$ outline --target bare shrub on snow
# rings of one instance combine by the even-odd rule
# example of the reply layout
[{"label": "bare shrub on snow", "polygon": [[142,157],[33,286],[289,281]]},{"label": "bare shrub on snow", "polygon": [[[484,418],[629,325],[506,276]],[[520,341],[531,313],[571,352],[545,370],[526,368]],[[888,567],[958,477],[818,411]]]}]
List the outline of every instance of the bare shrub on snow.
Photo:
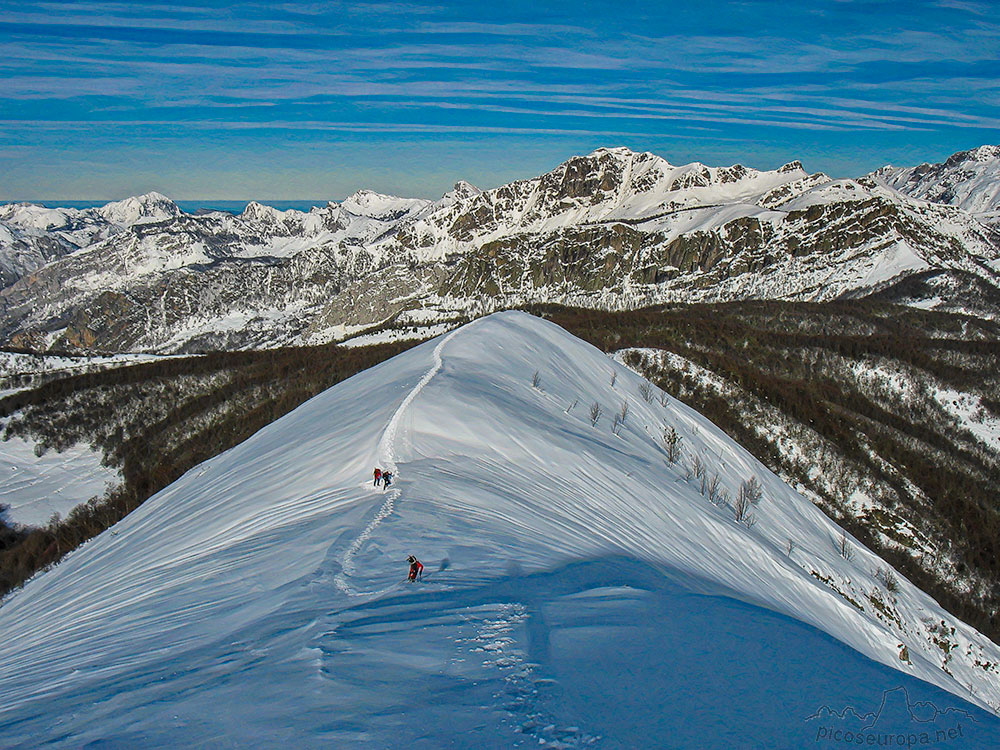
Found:
[{"label": "bare shrub on snow", "polygon": [[737,522],[745,524],[749,528],[753,526],[756,522],[756,518],[752,512],[752,505],[749,494],[743,491],[743,485],[741,485],[740,491],[738,491],[736,498],[733,504],[734,517]]},{"label": "bare shrub on snow", "polygon": [[889,593],[894,593],[899,590],[897,577],[892,569],[887,567],[879,566],[873,573],[873,575]]},{"label": "bare shrub on snow", "polygon": [[664,433],[664,444],[667,455],[667,459],[669,463],[675,463],[680,457],[680,447],[682,439],[677,433],[674,427],[671,426],[669,429],[665,428]]},{"label": "bare shrub on snow", "polygon": [[721,485],[721,481],[718,473],[714,473],[708,483],[707,488],[707,495],[709,500],[714,504],[716,503],[722,488]]},{"label": "bare shrub on snow", "polygon": [[747,502],[751,505],[756,505],[762,500],[762,488],[757,478],[753,476],[749,479],[742,482],[738,491],[738,496],[744,495]]},{"label": "bare shrub on snow", "polygon": [[592,426],[596,426],[599,421],[602,414],[602,408],[598,402],[595,402],[590,408],[589,414]]},{"label": "bare shrub on snow", "polygon": [[846,531],[842,531],[841,536],[836,542],[837,551],[845,560],[849,560],[853,559],[855,551],[848,538]]},{"label": "bare shrub on snow", "polygon": [[706,466],[700,455],[695,455],[692,464],[692,468],[695,478],[701,479],[706,474]]}]

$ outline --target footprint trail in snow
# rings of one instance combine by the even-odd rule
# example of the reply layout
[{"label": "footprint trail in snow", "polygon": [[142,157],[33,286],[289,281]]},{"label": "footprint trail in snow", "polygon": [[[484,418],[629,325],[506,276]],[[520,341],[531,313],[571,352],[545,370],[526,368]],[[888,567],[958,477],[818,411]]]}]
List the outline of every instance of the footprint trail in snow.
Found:
[{"label": "footprint trail in snow", "polygon": [[[442,353],[443,348],[460,329],[456,329],[443,337],[433,350],[433,365],[421,378],[396,409],[389,421],[380,439],[377,449],[377,461],[384,471],[391,472],[394,480],[398,481],[399,477],[395,451],[396,440],[399,424],[413,401],[440,370],[443,364]],[[362,532],[348,547],[341,560],[341,572],[335,576],[336,585],[345,593],[351,596],[370,596],[385,593],[392,589],[395,584],[377,590],[361,591],[351,586],[349,580],[356,572],[354,559],[384,520],[394,512],[396,502],[401,495],[399,487],[395,486],[386,491],[386,498],[379,510]]]},{"label": "footprint trail in snow", "polygon": [[498,672],[502,681],[500,690],[493,695],[508,717],[508,728],[534,746],[551,750],[599,746],[600,737],[586,733],[579,727],[559,723],[546,707],[546,694],[559,689],[556,681],[538,676],[537,671],[538,665],[527,660],[516,639],[517,631],[530,619],[527,607],[521,602],[507,602],[500,604],[490,604],[471,608],[465,619],[467,623],[473,624],[474,630],[470,636],[461,638],[456,641],[472,653],[483,656],[482,667]]}]

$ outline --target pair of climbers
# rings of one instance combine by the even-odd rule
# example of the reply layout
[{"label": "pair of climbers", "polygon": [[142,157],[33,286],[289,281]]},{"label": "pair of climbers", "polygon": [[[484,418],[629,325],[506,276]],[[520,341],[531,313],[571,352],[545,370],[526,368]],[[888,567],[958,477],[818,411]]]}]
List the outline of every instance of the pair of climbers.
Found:
[{"label": "pair of climbers", "polygon": [[381,483],[383,490],[391,485],[393,474],[388,471],[384,471],[377,467],[374,470],[374,486],[378,487]]},{"label": "pair of climbers", "polygon": [[[373,472],[374,486],[378,487],[381,483],[383,490],[391,485],[393,474],[389,471],[385,471],[378,467],[375,467]],[[411,554],[407,559],[410,565],[407,581],[414,582],[422,578],[422,574],[424,566]]]}]

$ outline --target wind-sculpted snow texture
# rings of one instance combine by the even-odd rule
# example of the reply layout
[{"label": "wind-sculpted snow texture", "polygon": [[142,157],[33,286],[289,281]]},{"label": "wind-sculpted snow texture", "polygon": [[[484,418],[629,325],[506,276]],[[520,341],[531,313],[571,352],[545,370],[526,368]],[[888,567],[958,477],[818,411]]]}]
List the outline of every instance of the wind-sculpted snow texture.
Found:
[{"label": "wind-sculpted snow texture", "polygon": [[[941,275],[933,290],[899,297],[905,303],[994,316],[1000,314],[967,287],[1000,288],[1000,232],[987,216],[964,208],[910,197],[891,172],[849,181],[806,172],[798,161],[773,170],[671,163],[655,154],[606,147],[569,160],[545,174],[481,192],[465,182],[436,201],[392,197],[365,191],[307,212],[279,210],[253,202],[238,216],[217,212],[201,215],[173,213],[148,195],[125,208],[90,210],[83,229],[68,231],[65,211],[28,206],[0,206],[0,343],[35,349],[174,352],[324,343],[409,314],[425,325],[537,301],[608,309],[628,309],[664,302],[706,302],[748,299],[825,300],[870,294],[919,274]],[[994,157],[981,174],[962,188],[972,203],[997,192],[1000,159]],[[944,182],[960,179],[949,171]]]},{"label": "wind-sculpted snow texture", "polygon": [[[512,747],[825,747],[851,710],[877,712],[887,692],[903,687],[910,702],[939,708],[924,725],[884,710],[876,731],[945,731],[940,747],[993,747],[1000,741],[1000,723],[986,708],[1000,699],[996,673],[975,663],[1000,663],[1000,650],[901,579],[895,594],[880,589],[873,571],[882,563],[853,541],[851,560],[837,553],[837,526],[699,415],[675,400],[643,399],[638,376],[554,325],[519,312],[493,315],[407,352],[324,392],[231,450],[194,469],[119,523],[5,600],[0,615],[0,734],[6,747],[156,746],[501,748]],[[753,527],[735,522],[731,508],[710,504],[684,470],[697,455],[734,497],[740,482],[754,475],[764,487]],[[386,499],[371,483],[371,468],[379,462],[397,469],[395,505],[373,524]],[[660,442],[665,424],[682,435],[683,463],[668,464]],[[402,584],[411,552],[428,566],[423,584]],[[613,435],[611,417],[629,403],[624,426]],[[593,426],[588,406],[601,404],[605,414]],[[883,604],[882,617],[865,595],[873,591]]]}]

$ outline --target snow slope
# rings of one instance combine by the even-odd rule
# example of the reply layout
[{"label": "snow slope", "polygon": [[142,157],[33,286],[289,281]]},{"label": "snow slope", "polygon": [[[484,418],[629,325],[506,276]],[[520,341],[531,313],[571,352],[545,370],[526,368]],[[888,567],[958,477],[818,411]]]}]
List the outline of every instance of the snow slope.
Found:
[{"label": "snow slope", "polygon": [[[871,601],[879,560],[855,543],[849,561],[836,552],[837,527],[709,422],[679,402],[642,399],[638,376],[554,325],[522,313],[500,313],[415,348],[319,395],[235,448],[197,467],[118,524],[9,597],[0,612],[0,737],[11,747],[271,746],[286,741],[297,747],[825,747],[826,732],[956,732],[956,747],[991,747],[1000,742],[1000,721],[982,709],[1000,703],[996,672],[1000,649],[905,582]],[[734,522],[731,510],[709,503],[683,469],[696,455],[734,496],[741,480],[755,475],[765,490],[752,528]],[[660,439],[665,424],[683,435],[684,464],[667,465]],[[426,582],[412,586],[401,582],[411,552],[427,565]],[[374,465],[397,469],[397,481],[388,491],[371,487]],[[612,414],[629,404],[624,426],[614,435]],[[596,427],[589,416],[594,402],[604,408]]]},{"label": "snow slope", "polygon": [[954,154],[942,163],[932,164],[925,163],[915,167],[901,168],[886,166],[871,174],[874,179],[912,197],[924,200],[956,206],[973,213],[994,214],[1000,210],[1000,146],[984,145],[973,149]]},{"label": "snow slope", "polygon": [[44,526],[56,512],[65,518],[74,507],[92,498],[103,496],[108,487],[120,484],[120,471],[103,466],[101,453],[84,444],[75,445],[60,453],[51,449],[38,457],[32,443],[19,438],[0,440],[0,505],[9,506],[4,514],[7,521],[24,525]]}]

